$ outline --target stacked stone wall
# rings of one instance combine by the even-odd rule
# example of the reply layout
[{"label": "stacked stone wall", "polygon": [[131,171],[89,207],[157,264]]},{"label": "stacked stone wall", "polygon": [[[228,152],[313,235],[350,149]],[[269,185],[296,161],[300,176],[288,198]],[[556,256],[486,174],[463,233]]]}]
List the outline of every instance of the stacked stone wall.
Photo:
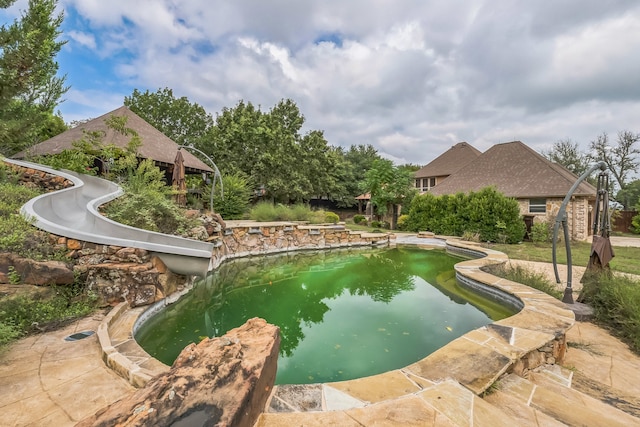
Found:
[{"label": "stacked stone wall", "polygon": [[8,164],[11,168],[11,169],[17,173],[20,181],[23,185],[34,188],[40,188],[47,192],[59,190],[73,186],[72,182],[62,177],[30,168],[26,168],[15,165]]}]

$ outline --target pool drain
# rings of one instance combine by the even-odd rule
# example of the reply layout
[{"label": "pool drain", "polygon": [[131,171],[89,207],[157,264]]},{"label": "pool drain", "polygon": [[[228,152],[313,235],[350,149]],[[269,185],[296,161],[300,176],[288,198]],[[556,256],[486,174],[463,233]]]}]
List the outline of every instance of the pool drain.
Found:
[{"label": "pool drain", "polygon": [[64,338],[65,341],[77,341],[88,337],[93,335],[96,331],[87,330],[89,331],[84,331],[76,333],[75,333]]}]

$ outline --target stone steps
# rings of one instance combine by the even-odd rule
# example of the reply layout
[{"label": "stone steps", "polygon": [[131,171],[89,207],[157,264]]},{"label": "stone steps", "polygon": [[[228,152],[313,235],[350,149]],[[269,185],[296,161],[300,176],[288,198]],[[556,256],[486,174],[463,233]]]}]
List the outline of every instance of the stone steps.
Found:
[{"label": "stone steps", "polygon": [[453,380],[448,380],[435,384],[423,384],[424,388],[419,391],[396,398],[375,403],[363,402],[343,410],[330,410],[338,407],[323,396],[322,409],[300,410],[282,413],[264,412],[253,427],[279,427],[301,425],[309,427],[329,425],[340,426],[437,426],[544,427],[587,426],[592,427],[640,426],[640,419],[572,388],[573,371],[554,365],[548,365],[529,373],[529,380],[513,374],[507,374],[500,379],[487,395],[480,397]]},{"label": "stone steps", "polygon": [[484,400],[517,420],[515,425],[522,426],[600,426],[604,427],[623,426],[640,426],[640,420],[618,409],[590,396],[571,388],[573,372],[556,365],[542,367],[529,373],[529,378],[525,379],[514,374],[503,376],[496,385],[496,390],[484,397]]},{"label": "stone steps", "polygon": [[318,426],[342,426],[346,427],[379,426],[415,426],[425,427],[468,426],[513,427],[518,425],[517,420],[501,409],[494,406],[453,380],[446,380],[436,384],[428,385],[420,391],[396,398],[371,404],[364,403],[360,406],[342,410],[304,411],[272,413],[264,412],[253,427]]}]

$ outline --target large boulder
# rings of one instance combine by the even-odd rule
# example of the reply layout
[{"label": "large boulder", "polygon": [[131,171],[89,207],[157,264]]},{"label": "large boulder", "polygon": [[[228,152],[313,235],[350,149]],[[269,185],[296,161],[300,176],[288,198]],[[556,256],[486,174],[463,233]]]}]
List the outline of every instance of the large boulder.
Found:
[{"label": "large boulder", "polygon": [[279,329],[262,319],[252,318],[240,327],[230,331],[222,337],[204,340],[198,344],[191,344],[182,351],[168,372],[154,378],[143,388],[115,403],[104,410],[80,422],[76,427],[99,426],[188,426],[252,426],[263,409],[274,384],[280,340]]},{"label": "large boulder", "polygon": [[17,275],[20,279],[20,283],[35,285],[69,285],[74,283],[74,273],[72,268],[64,262],[58,261],[37,261],[26,258],[10,253],[0,253],[0,278],[3,282],[10,281],[12,275]]}]

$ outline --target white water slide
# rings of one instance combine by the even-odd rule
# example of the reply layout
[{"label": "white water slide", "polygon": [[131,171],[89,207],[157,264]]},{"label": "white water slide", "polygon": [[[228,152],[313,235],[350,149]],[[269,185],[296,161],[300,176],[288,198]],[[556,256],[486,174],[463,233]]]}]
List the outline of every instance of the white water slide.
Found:
[{"label": "white water slide", "polygon": [[67,171],[55,170],[39,164],[11,159],[5,159],[6,162],[60,176],[73,182],[74,186],[61,190],[41,195],[27,202],[21,209],[22,216],[33,219],[35,227],[60,236],[98,244],[145,249],[159,257],[171,271],[180,274],[205,274],[210,268],[213,245],[209,243],[140,229],[120,224],[101,215],[98,211],[99,206],[112,200],[123,194],[121,187],[113,182],[98,177]]}]

